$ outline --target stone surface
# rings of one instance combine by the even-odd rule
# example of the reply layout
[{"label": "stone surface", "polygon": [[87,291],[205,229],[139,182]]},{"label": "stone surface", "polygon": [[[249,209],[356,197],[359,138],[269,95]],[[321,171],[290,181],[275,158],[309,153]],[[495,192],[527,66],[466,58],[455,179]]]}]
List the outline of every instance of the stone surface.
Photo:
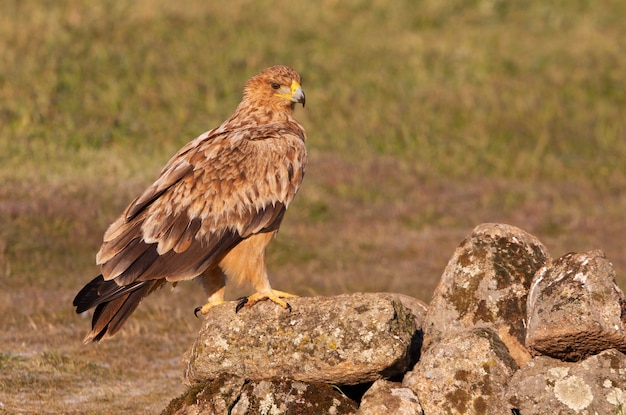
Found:
[{"label": "stone surface", "polygon": [[333,414],[354,414],[357,409],[357,404],[349,399],[331,386],[326,384],[310,384],[289,380],[277,380],[271,381],[264,380],[247,383],[244,387],[238,401],[232,408],[230,415],[264,414],[271,415],[293,414],[304,415]]},{"label": "stone surface", "polygon": [[254,414],[273,415],[292,414],[307,415],[330,414],[355,414],[357,410],[357,404],[329,385],[323,384],[311,384],[285,379],[273,380],[245,381],[241,378],[221,377],[217,379],[199,384],[192,387],[182,396],[173,400],[161,415],[201,415],[226,414],[237,415]]},{"label": "stone surface", "polygon": [[243,378],[227,377],[223,376],[214,380],[196,385],[190,388],[181,396],[172,400],[168,406],[162,413],[162,415],[192,415],[227,414],[232,407],[238,400],[245,382]]},{"label": "stone surface", "polygon": [[381,379],[373,383],[366,393],[363,396],[359,408],[358,415],[379,415],[383,414],[406,415],[423,415],[424,413],[417,397],[411,389],[404,387],[399,383]]},{"label": "stone surface", "polygon": [[404,307],[412,313],[414,317],[415,325],[418,330],[422,330],[428,309],[428,304],[420,300],[405,294],[397,293],[379,293],[378,295],[388,299],[400,301]]},{"label": "stone surface", "polygon": [[416,393],[426,415],[475,414],[505,414],[511,412],[503,398],[507,383],[518,367],[495,332],[487,328],[476,328],[450,335],[435,344],[423,353],[420,360],[411,372],[407,373],[403,381],[403,386],[408,387]]},{"label": "stone surface", "polygon": [[615,272],[612,265],[602,251],[592,251],[585,253],[570,253],[541,268],[534,279],[528,298],[528,321],[526,345],[535,354],[542,354],[565,360],[576,361],[606,349],[615,348],[626,351],[626,301],[623,293],[615,283]]},{"label": "stone surface", "polygon": [[412,364],[418,361],[420,355],[423,342],[423,327],[426,315],[428,309],[428,305],[422,301],[408,295],[396,293],[379,293],[384,298],[400,301],[405,308],[410,311],[414,318],[416,332],[415,332],[409,353],[410,355]]},{"label": "stone surface", "polygon": [[565,362],[545,356],[539,356],[534,358],[514,375],[509,384],[506,398],[510,407],[518,409],[520,414],[559,414],[563,415],[574,414],[624,414],[626,410],[626,356],[615,349],[610,349],[576,363]]},{"label": "stone surface", "polygon": [[291,313],[270,302],[263,302],[235,313],[233,304],[224,304],[211,309],[195,342],[184,358],[184,382],[189,385],[216,378],[224,374],[254,380],[286,378],[307,382],[316,382],[336,384],[352,384],[363,383],[404,373],[412,363],[410,353],[417,338],[416,324],[412,313],[404,307],[400,301],[383,294],[354,294],[331,297],[289,298],[292,309]]},{"label": "stone surface", "polygon": [[538,239],[518,228],[503,224],[483,224],[476,227],[473,231],[460,245],[449,262],[436,289],[429,307],[424,326],[424,348],[428,347],[444,336],[475,327],[490,327],[508,332],[509,336],[502,336],[503,341],[513,341],[512,348],[524,344],[525,336],[526,298],[534,274],[549,258],[548,252]]}]

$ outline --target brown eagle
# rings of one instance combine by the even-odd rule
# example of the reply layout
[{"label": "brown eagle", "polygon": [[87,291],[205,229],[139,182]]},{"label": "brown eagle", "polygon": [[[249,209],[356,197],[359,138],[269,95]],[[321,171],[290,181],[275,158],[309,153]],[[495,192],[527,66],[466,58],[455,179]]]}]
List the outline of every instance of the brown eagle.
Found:
[{"label": "brown eagle", "polygon": [[199,280],[208,297],[207,303],[195,310],[205,315],[210,308],[223,302],[226,276],[238,283],[250,282],[257,293],[240,300],[236,309],[267,299],[285,308],[291,308],[284,299],[293,295],[272,289],[267,276],[265,261],[265,248],[277,231],[287,208],[297,192],[303,179],[307,156],[305,146],[306,130],[292,117],[296,103],[306,104],[299,73],[286,66],[274,66],[264,70],[246,82],[242,100],[232,115],[218,127],[201,135],[183,147],[170,159],[152,185],[133,201],[105,233],[103,243],[96,257],[102,273],[80,290],[73,302],[78,314],[95,307],[91,329],[84,339],[85,343],[102,340],[114,335],[146,296],[167,282],[195,279]]}]

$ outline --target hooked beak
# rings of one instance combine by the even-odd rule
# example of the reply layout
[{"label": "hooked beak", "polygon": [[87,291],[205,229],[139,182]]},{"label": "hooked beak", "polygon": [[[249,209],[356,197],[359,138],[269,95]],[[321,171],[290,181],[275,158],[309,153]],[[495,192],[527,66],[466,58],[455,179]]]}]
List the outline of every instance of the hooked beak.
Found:
[{"label": "hooked beak", "polygon": [[305,94],[302,88],[298,82],[294,81],[293,81],[290,88],[291,88],[291,98],[292,102],[303,104],[302,105],[304,108],[306,100]]}]

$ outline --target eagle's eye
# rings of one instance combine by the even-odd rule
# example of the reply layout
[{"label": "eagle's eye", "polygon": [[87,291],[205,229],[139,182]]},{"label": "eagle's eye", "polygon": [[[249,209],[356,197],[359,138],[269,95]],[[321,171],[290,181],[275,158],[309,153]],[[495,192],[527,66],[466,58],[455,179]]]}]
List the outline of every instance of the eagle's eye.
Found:
[{"label": "eagle's eye", "polygon": [[277,90],[280,88],[280,84],[275,82],[273,82],[269,85],[271,85],[272,89]]}]

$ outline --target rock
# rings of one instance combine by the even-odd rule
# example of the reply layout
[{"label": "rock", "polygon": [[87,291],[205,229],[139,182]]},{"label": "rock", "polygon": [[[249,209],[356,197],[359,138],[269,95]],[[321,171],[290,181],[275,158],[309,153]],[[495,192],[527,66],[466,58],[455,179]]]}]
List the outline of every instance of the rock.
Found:
[{"label": "rock", "polygon": [[223,374],[253,380],[286,378],[313,383],[328,383],[340,385],[363,383],[404,373],[412,363],[410,353],[417,338],[414,317],[398,300],[379,294],[353,294],[333,297],[313,297],[288,299],[293,311],[285,310],[270,302],[263,302],[235,313],[233,304],[224,304],[211,309],[197,338],[190,350],[185,354],[184,382],[189,385],[216,378]]},{"label": "rock", "polygon": [[417,397],[411,389],[403,387],[400,383],[393,382],[381,379],[373,383],[373,384],[363,396],[359,408],[358,415],[378,415],[383,414],[406,415],[423,415],[424,413]]},{"label": "rock", "polygon": [[626,356],[615,349],[610,349],[576,363],[565,362],[545,356],[539,356],[534,358],[514,375],[510,382],[506,396],[509,407],[517,409],[519,414],[623,414],[626,407]]},{"label": "rock", "polygon": [[222,376],[222,377],[196,385],[190,388],[181,396],[172,400],[168,406],[160,415],[192,415],[227,414],[232,406],[238,401],[242,389],[245,383],[244,379],[233,377]]},{"label": "rock", "polygon": [[275,414],[299,414],[306,415],[329,414],[355,414],[357,410],[357,404],[331,386],[324,384],[311,384],[285,379],[273,380],[245,381],[240,378],[231,378],[224,376],[217,379],[193,386],[182,396],[172,401],[161,415],[196,415],[229,414],[233,415],[260,414],[270,415]]},{"label": "rock", "polygon": [[570,253],[543,267],[536,274],[528,299],[528,323],[526,345],[535,354],[542,354],[564,360],[577,361],[606,349],[616,348],[626,352],[626,300],[623,293],[615,283],[615,272],[612,265],[602,251],[592,251],[585,253]]},{"label": "rock", "polygon": [[418,330],[422,330],[428,309],[428,305],[422,301],[408,295],[399,293],[381,293],[377,294],[384,298],[388,298],[392,300],[396,300],[401,302],[403,306],[407,309],[413,314],[415,325]]},{"label": "rock", "polygon": [[248,383],[244,386],[239,399],[230,412],[231,415],[264,414],[272,415],[291,414],[311,415],[326,414],[354,414],[357,409],[357,404],[349,399],[331,386],[324,384],[317,384],[313,385],[291,380],[277,380],[271,381],[263,380]]},{"label": "rock", "polygon": [[476,227],[473,231],[460,245],[449,262],[436,289],[424,323],[424,348],[428,347],[444,336],[475,327],[490,327],[501,332],[507,332],[509,336],[500,336],[510,348],[520,350],[519,363],[523,364],[528,357],[522,352],[526,334],[524,324],[526,313],[526,301],[528,290],[535,272],[549,260],[549,254],[543,244],[535,237],[515,227],[503,224],[483,224]]},{"label": "rock", "polygon": [[450,335],[423,352],[422,357],[411,372],[407,373],[402,384],[415,391],[426,415],[475,414],[500,414],[511,413],[503,399],[507,383],[518,367],[495,332],[487,328],[476,328]]},{"label": "rock", "polygon": [[414,318],[416,331],[413,337],[411,348],[409,352],[412,363],[418,362],[421,351],[423,340],[423,327],[426,314],[428,309],[428,305],[422,301],[408,295],[396,293],[380,293],[380,295],[391,300],[396,300],[401,302],[403,306],[411,312]]}]

